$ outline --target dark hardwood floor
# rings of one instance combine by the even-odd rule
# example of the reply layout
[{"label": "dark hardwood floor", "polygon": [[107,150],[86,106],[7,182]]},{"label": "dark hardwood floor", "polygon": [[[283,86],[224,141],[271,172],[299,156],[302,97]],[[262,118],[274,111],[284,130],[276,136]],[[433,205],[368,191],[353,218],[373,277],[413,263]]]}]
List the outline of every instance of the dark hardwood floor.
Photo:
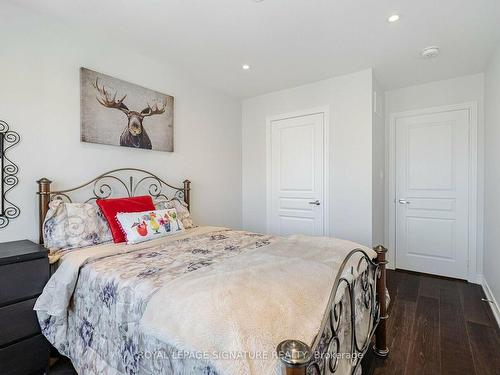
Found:
[{"label": "dark hardwood floor", "polygon": [[385,359],[377,358],[370,350],[363,361],[363,375],[391,374],[420,375],[442,374],[479,375],[500,374],[500,333],[489,304],[481,300],[484,296],[481,286],[460,281],[402,271],[389,271],[387,277],[387,284],[391,297],[391,303],[389,308],[388,333],[389,356]]},{"label": "dark hardwood floor", "polygon": [[[363,375],[442,375],[481,375],[500,374],[500,332],[487,302],[480,301],[484,296],[481,286],[460,281],[401,271],[388,270],[387,284],[391,297],[391,303],[389,309],[388,334],[389,356],[385,359],[377,358],[370,350],[363,361]],[[50,369],[50,375],[71,375],[75,374],[70,362],[62,359]]]}]

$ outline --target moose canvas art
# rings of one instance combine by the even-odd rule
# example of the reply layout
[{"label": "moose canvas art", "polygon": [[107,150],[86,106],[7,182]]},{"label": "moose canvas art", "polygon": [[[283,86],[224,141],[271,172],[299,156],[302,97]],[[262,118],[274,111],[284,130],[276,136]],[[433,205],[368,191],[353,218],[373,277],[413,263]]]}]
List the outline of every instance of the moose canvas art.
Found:
[{"label": "moose canvas art", "polygon": [[174,98],[170,96],[84,68],[80,68],[81,99],[81,140],[85,142],[105,144],[136,148],[173,152],[173,132]]}]

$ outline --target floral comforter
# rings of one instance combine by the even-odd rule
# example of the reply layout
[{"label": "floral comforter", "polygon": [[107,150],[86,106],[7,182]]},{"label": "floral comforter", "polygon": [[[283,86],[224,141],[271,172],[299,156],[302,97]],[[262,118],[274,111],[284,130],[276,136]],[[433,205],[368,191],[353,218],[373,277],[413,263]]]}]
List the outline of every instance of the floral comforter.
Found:
[{"label": "floral comforter", "polygon": [[202,227],[189,230],[182,234],[155,240],[136,245],[117,245],[109,244],[68,252],[62,257],[59,267],[35,305],[43,334],[62,354],[70,358],[79,374],[176,374],[215,375],[217,371],[207,358],[181,352],[172,346],[144,333],[140,326],[140,321],[152,296],[166,283],[194,271],[203,272],[203,268],[212,266],[227,259],[279,241],[279,237],[212,227]]}]

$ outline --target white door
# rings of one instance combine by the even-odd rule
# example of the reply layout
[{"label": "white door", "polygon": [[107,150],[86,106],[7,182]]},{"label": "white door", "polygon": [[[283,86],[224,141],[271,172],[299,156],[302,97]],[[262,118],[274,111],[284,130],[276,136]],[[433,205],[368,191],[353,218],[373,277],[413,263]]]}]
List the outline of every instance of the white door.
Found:
[{"label": "white door", "polygon": [[324,185],[324,113],[310,115],[271,121],[270,138],[271,151],[270,172],[270,203],[271,207],[268,220],[271,233],[284,235],[295,234],[324,235],[324,207],[323,203]]},{"label": "white door", "polygon": [[396,119],[396,267],[404,269],[464,279],[467,279],[468,263],[468,214],[469,132],[469,110],[456,110]]}]

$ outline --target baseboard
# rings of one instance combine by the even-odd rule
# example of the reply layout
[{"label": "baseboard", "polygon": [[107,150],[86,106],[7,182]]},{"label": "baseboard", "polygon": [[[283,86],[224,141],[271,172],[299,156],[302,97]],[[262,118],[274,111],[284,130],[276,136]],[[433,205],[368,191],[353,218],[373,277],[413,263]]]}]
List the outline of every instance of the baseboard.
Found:
[{"label": "baseboard", "polygon": [[471,274],[471,276],[469,276],[468,282],[471,283],[481,285],[483,285],[484,277],[482,274]]},{"label": "baseboard", "polygon": [[494,316],[499,327],[500,327],[500,309],[499,305],[491,291],[491,290],[485,278],[483,276],[482,281],[482,287],[486,296],[487,299],[493,301],[489,303],[491,307]]}]

